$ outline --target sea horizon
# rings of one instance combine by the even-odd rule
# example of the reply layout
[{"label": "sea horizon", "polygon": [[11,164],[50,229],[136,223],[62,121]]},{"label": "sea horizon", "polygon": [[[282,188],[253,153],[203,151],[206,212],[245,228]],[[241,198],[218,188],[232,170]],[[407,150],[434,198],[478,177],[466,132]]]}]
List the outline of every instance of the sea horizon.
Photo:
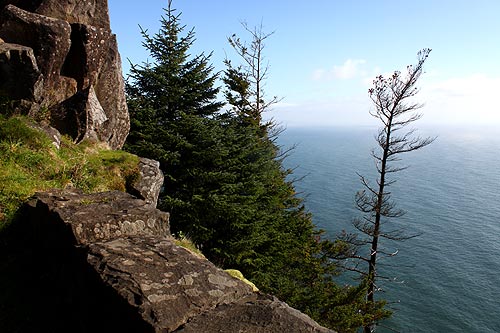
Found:
[{"label": "sea horizon", "polygon": [[[500,295],[497,273],[500,269],[500,258],[496,255],[500,250],[500,195],[497,190],[500,180],[500,155],[498,151],[500,140],[494,131],[494,126],[432,126],[420,126],[417,135],[437,137],[435,142],[421,150],[402,155],[402,164],[410,167],[393,177],[398,181],[392,186],[393,197],[400,207],[406,211],[406,215],[396,222],[410,233],[419,233],[419,237],[402,242],[384,242],[384,247],[393,252],[398,251],[398,255],[380,263],[382,272],[393,280],[380,283],[383,290],[378,296],[387,300],[394,313],[391,319],[382,322],[378,332],[500,332],[500,320],[493,314],[498,312]],[[354,206],[354,194],[362,188],[357,173],[364,175],[375,182],[375,167],[369,153],[375,145],[376,126],[336,126],[319,128],[288,128],[278,137],[278,143],[285,148],[297,145],[285,162],[285,166],[294,169],[293,177],[300,179],[295,185],[300,195],[305,198],[305,206],[313,215],[313,220],[317,227],[326,231],[325,236],[332,239],[342,230],[352,231],[351,221],[360,214]]]}]

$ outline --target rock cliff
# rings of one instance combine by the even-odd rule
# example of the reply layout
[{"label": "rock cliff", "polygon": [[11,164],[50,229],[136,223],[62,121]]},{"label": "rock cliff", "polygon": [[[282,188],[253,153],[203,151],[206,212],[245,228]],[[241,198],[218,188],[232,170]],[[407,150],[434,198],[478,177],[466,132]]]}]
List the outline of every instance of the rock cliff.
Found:
[{"label": "rock cliff", "polygon": [[[0,332],[330,332],[303,314],[273,297],[253,290],[251,286],[221,270],[205,259],[177,245],[169,230],[169,214],[155,209],[163,180],[158,162],[142,158],[139,165],[140,177],[128,190],[130,194],[116,191],[103,193],[87,194],[72,188],[36,193],[20,212],[15,221],[0,237]],[[41,122],[36,127],[48,134],[57,148],[60,143],[60,133],[68,134],[77,142],[87,139],[103,142],[115,149],[123,145],[129,130],[129,119],[126,105],[120,59],[115,36],[111,33],[106,0],[0,0],[0,98],[7,97],[18,111],[28,115]]]},{"label": "rock cliff", "polygon": [[37,193],[25,207],[8,237],[1,240],[0,284],[10,286],[0,298],[0,332],[41,332],[330,332],[303,314],[271,296],[252,291],[252,287],[215,266],[207,260],[177,245],[169,232],[168,214],[153,208],[149,202],[122,192],[84,194],[74,188]]},{"label": "rock cliff", "polygon": [[106,0],[83,1],[73,0],[10,0],[0,1],[0,95],[16,100],[15,107],[21,112],[29,115],[38,120],[48,123],[64,134],[68,134],[77,142],[87,138],[108,143],[114,149],[119,148],[123,145],[129,130],[129,119],[125,97],[120,58],[115,37],[111,32]]}]

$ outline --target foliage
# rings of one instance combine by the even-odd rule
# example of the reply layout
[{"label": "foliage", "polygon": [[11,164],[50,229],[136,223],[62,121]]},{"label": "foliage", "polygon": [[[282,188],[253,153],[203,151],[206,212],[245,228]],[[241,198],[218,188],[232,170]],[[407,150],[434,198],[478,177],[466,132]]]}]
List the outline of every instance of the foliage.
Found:
[{"label": "foliage", "polygon": [[250,286],[254,292],[258,292],[259,290],[255,285],[254,283],[245,278],[241,272],[237,270],[233,269],[225,269],[225,273],[226,272],[233,277],[234,277],[244,282]]},{"label": "foliage", "polygon": [[284,168],[282,163],[287,154],[274,143],[281,129],[272,122],[263,120],[261,115],[279,100],[275,97],[267,101],[263,89],[267,75],[267,67],[262,65],[263,42],[269,35],[258,29],[249,31],[253,39],[251,46],[243,50],[245,44],[233,35],[232,44],[246,63],[235,67],[227,60],[223,79],[229,110],[222,110],[222,103],[216,102],[218,89],[214,86],[217,75],[213,74],[209,56],[200,55],[192,57],[187,53],[194,40],[194,33],[191,29],[183,36],[184,28],[170,0],[158,33],[152,36],[143,30],[144,45],[155,61],[132,66],[127,86],[128,104],[131,117],[131,131],[125,147],[133,153],[158,160],[165,175],[164,189],[160,196],[160,208],[170,212],[171,232],[190,239],[207,258],[221,267],[239,270],[261,290],[273,294],[324,324],[342,331],[349,331],[369,321],[374,311],[359,312],[368,308],[380,310],[379,303],[368,306],[366,302],[360,302],[361,288],[341,288],[331,280],[338,272],[330,257],[335,244],[321,239],[321,233],[317,230],[290,180],[291,170]]},{"label": "foliage", "polygon": [[194,41],[194,33],[192,29],[184,36],[180,36],[185,28],[179,24],[180,14],[176,14],[170,2],[162,18],[160,31],[152,37],[143,30],[144,46],[150,53],[155,62],[138,65],[132,65],[130,77],[127,83],[128,106],[131,118],[131,131],[124,148],[138,155],[153,158],[159,161],[162,170],[166,176],[164,184],[165,191],[160,194],[160,207],[172,213],[171,225],[174,232],[181,230],[178,226],[182,224],[183,211],[189,215],[192,199],[210,187],[213,175],[207,171],[213,162],[213,151],[217,151],[217,145],[223,139],[218,135],[220,127],[214,118],[223,104],[215,101],[218,91],[214,86],[217,76],[212,74],[212,67],[208,62],[210,57],[203,54],[190,58],[187,52]]},{"label": "foliage", "polygon": [[0,189],[0,229],[9,223],[21,204],[37,191],[42,191],[51,188],[61,188],[72,186],[79,188],[87,192],[92,192],[108,190],[125,190],[126,186],[138,176],[138,157],[119,151],[112,151],[89,142],[85,142],[79,145],[74,145],[68,138],[63,138],[59,151],[44,133],[30,126],[30,120],[20,117],[6,118],[0,114],[0,153],[3,157],[0,161],[0,181],[2,185]]}]

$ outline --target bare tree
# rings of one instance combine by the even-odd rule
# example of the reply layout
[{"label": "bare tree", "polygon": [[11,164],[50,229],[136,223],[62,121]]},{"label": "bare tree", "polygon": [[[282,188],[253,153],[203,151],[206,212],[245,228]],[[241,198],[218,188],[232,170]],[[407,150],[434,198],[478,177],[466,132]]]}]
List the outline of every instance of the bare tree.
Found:
[{"label": "bare tree", "polygon": [[[269,110],[270,106],[282,100],[275,96],[266,101],[265,97],[264,86],[268,75],[269,65],[265,60],[264,56],[265,42],[274,32],[268,33],[264,33],[262,24],[251,29],[246,23],[242,22],[243,27],[251,36],[251,42],[248,44],[242,40],[235,34],[228,38],[228,42],[240,57],[243,64],[235,68],[232,64],[230,60],[226,59],[225,63],[227,67],[225,83],[231,89],[225,93],[227,98],[231,105],[236,107],[237,111],[245,113],[247,116],[258,124],[262,122],[262,113]],[[235,91],[237,95],[234,95]]]},{"label": "bare tree", "polygon": [[[362,233],[361,237],[357,234],[344,234],[340,237],[346,244],[346,257],[357,259],[354,265],[346,267],[363,275],[367,280],[367,286],[366,299],[368,303],[374,303],[374,294],[377,289],[377,279],[381,278],[377,272],[377,259],[381,256],[396,256],[397,251],[392,253],[381,250],[379,242],[382,238],[393,240],[404,240],[417,236],[406,234],[402,228],[389,229],[385,223],[392,218],[401,217],[405,212],[399,209],[391,198],[391,192],[387,189],[396,181],[388,176],[407,168],[403,166],[398,166],[395,162],[400,161],[400,155],[417,150],[426,146],[433,142],[434,138],[415,136],[415,129],[403,130],[409,125],[421,118],[422,114],[417,111],[424,106],[412,100],[419,91],[415,85],[423,72],[423,66],[432,49],[423,49],[418,53],[416,65],[407,66],[406,76],[396,70],[388,79],[381,75],[375,78],[373,85],[368,92],[376,110],[369,113],[381,122],[382,126],[376,135],[377,149],[372,150],[378,176],[375,185],[371,184],[365,176],[359,175],[363,189],[356,194],[356,206],[363,214],[362,218],[353,220],[354,227]],[[364,244],[369,246],[369,253],[359,253]],[[364,328],[365,333],[373,332],[373,325],[369,325]],[[363,262],[369,266],[367,271],[359,266]]]}]

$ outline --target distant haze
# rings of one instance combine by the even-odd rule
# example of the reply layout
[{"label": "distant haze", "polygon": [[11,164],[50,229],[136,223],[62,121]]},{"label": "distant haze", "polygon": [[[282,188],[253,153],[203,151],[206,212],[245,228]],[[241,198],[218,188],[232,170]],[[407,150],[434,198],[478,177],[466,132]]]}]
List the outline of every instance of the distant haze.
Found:
[{"label": "distant haze", "polygon": [[[186,27],[186,31],[194,27],[197,40],[190,51],[193,55],[213,52],[212,61],[216,71],[224,70],[222,62],[225,57],[237,60],[225,39],[236,32],[242,39],[249,39],[240,26],[240,21],[245,21],[251,26],[262,23],[267,32],[276,31],[267,43],[265,53],[270,69],[266,90],[269,96],[279,95],[285,99],[275,107],[272,116],[288,126],[320,126],[348,124],[371,124],[368,112],[371,107],[367,92],[373,78],[379,74],[387,74],[415,62],[417,51],[425,47],[433,48],[425,67],[426,72],[421,79],[418,101],[426,104],[421,124],[486,124],[500,127],[500,109],[496,100],[500,84],[500,46],[498,42],[500,1],[492,0],[462,1],[447,0],[437,1],[401,2],[393,0],[369,1],[343,1],[317,0],[313,2],[282,0],[228,1],[173,0],[173,6],[182,12],[181,21]],[[112,29],[117,34],[126,75],[130,68],[127,58],[134,64],[148,60],[148,54],[141,45],[142,41],[138,24],[151,33],[156,33],[166,0],[147,0],[139,4],[131,1],[109,0]]]}]

